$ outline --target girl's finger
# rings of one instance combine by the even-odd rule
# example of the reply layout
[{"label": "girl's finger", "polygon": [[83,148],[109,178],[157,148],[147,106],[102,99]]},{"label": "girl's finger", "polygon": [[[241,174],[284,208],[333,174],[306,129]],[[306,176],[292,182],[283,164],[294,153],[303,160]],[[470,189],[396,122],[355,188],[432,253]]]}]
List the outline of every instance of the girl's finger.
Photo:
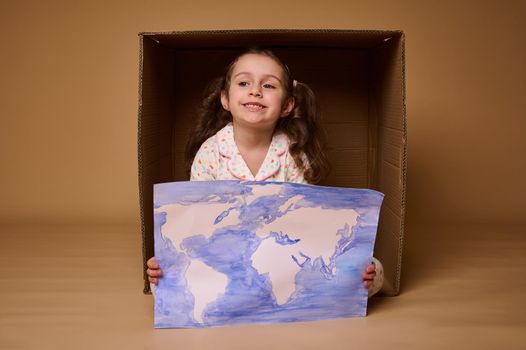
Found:
[{"label": "girl's finger", "polygon": [[153,277],[157,277],[162,275],[162,271],[158,269],[147,269],[147,275]]},{"label": "girl's finger", "polygon": [[376,272],[372,272],[374,273],[365,273],[361,276],[365,279],[374,279],[375,275],[376,277]]},{"label": "girl's finger", "polygon": [[159,267],[154,258],[150,258],[147,262],[147,265],[149,268],[158,269]]}]

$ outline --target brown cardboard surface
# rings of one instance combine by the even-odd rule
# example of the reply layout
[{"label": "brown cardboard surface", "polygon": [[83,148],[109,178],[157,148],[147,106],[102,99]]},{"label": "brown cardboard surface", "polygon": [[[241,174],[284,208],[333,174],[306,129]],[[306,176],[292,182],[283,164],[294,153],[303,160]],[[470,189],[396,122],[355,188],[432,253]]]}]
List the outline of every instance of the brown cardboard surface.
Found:
[{"label": "brown cardboard surface", "polygon": [[328,151],[328,156],[332,167],[331,172],[327,178],[323,182],[324,185],[328,185],[340,187],[346,187],[344,186],[360,188],[367,187],[368,182],[367,165],[368,156],[367,149],[348,150],[344,149],[340,149],[338,150],[332,150]]},{"label": "brown cardboard surface", "polygon": [[[141,219],[144,224],[142,228],[142,236],[148,236],[145,227],[153,227],[153,218],[149,209],[153,207],[153,190],[152,183],[170,181],[172,177],[172,154],[171,149],[172,123],[170,117],[173,103],[171,97],[173,82],[168,78],[173,68],[170,55],[166,51],[162,50],[149,38],[141,42],[141,56],[139,88],[139,109],[138,142],[139,179],[141,210]],[[149,240],[145,240],[143,244],[143,256],[153,256],[153,246]]]},{"label": "brown cardboard surface", "polygon": [[404,164],[404,148],[405,144],[402,140],[403,140],[403,132],[395,129],[389,128],[381,128],[380,133],[380,137],[382,141],[380,143],[381,147],[380,151],[382,155],[383,161],[384,161],[398,168],[403,168]]},{"label": "brown cardboard surface", "polygon": [[[394,227],[388,226],[394,221],[387,221],[380,227],[377,243],[377,257],[386,264],[394,268],[386,275],[392,288],[386,292],[392,295],[398,294],[403,230],[406,153],[406,127],[403,52],[403,32],[397,31],[351,30],[268,30],[203,31],[154,33],[141,33],[143,68],[140,79],[146,75],[147,83],[141,86],[141,108],[139,112],[140,133],[139,138],[139,162],[141,201],[143,217],[144,261],[153,255],[153,236],[151,190],[153,183],[186,180],[183,153],[189,127],[195,118],[195,113],[204,88],[209,81],[222,74],[226,65],[247,46],[268,45],[288,64],[295,79],[309,84],[316,94],[321,109],[328,142],[328,156],[333,171],[319,184],[330,186],[370,188],[383,192],[386,196],[384,203],[399,219]],[[397,241],[393,242],[383,231],[396,232]],[[171,171],[166,163],[171,155]],[[150,165],[147,159],[158,159]],[[154,164],[164,169],[153,169]],[[150,287],[145,280],[145,291]]]},{"label": "brown cardboard surface", "polygon": [[386,295],[397,295],[400,289],[402,265],[402,250],[401,237],[399,230],[402,224],[398,214],[387,208],[383,208],[382,215],[380,219],[377,241],[375,245],[375,255],[381,257],[384,268],[384,274],[385,278],[382,293]]}]

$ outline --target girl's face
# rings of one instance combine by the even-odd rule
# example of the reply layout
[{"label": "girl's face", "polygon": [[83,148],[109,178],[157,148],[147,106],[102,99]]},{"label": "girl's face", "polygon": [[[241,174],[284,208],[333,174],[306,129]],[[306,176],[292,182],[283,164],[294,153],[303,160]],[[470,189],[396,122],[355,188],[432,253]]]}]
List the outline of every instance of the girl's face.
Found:
[{"label": "girl's face", "polygon": [[231,112],[234,124],[246,126],[253,128],[255,127],[267,130],[273,130],[279,119],[288,115],[294,107],[294,98],[289,98],[285,101],[286,94],[283,79],[283,71],[280,65],[270,57],[260,54],[246,54],[237,59],[232,70],[228,92],[223,91],[221,95],[221,101],[224,108]]}]

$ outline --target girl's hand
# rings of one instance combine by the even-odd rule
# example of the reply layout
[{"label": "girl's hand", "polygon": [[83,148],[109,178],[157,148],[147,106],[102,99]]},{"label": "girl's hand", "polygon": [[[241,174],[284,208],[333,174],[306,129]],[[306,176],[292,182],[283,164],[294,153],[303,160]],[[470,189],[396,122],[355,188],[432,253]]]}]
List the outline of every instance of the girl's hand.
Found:
[{"label": "girl's hand", "polygon": [[155,285],[159,284],[158,283],[158,279],[162,277],[162,272],[158,264],[155,259],[155,257],[151,257],[147,262],[147,268],[148,266],[147,273],[149,282],[154,284]]},{"label": "girl's hand", "polygon": [[374,263],[371,263],[366,269],[366,270],[362,275],[364,281],[361,283],[368,288],[371,286],[376,275],[376,267]]}]

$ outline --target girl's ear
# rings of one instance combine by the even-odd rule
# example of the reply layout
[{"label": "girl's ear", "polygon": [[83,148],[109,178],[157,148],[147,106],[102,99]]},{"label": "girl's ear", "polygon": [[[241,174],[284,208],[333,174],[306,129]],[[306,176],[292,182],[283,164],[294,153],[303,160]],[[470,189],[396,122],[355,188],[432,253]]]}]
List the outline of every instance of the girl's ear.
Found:
[{"label": "girl's ear", "polygon": [[225,91],[221,91],[221,103],[223,107],[226,111],[229,111],[228,106],[228,99],[226,95]]},{"label": "girl's ear", "polygon": [[293,110],[295,105],[295,101],[294,97],[290,97],[285,103],[282,110],[280,117],[285,117],[289,115],[292,111]]}]

